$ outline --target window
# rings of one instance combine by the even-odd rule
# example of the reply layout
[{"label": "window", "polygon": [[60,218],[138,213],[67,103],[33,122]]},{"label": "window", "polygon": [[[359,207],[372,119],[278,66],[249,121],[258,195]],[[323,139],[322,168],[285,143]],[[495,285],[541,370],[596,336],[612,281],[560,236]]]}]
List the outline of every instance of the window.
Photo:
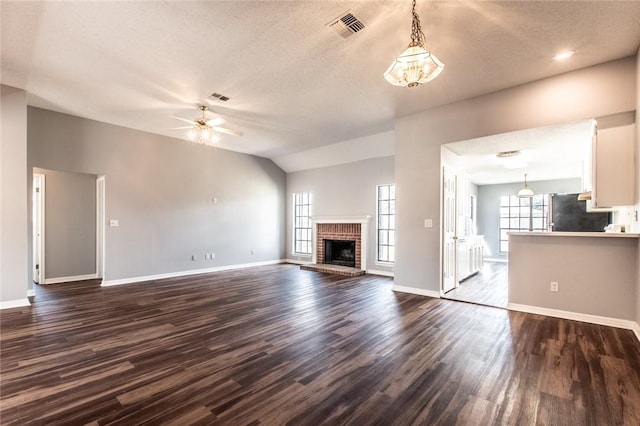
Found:
[{"label": "window", "polygon": [[395,258],[395,185],[379,185],[377,188],[377,261],[382,262],[394,263]]},{"label": "window", "polygon": [[508,252],[508,232],[513,231],[548,231],[548,216],[549,194],[538,194],[531,198],[520,198],[514,195],[507,195],[501,196],[500,203],[500,237],[499,248],[500,252]]},{"label": "window", "polygon": [[311,193],[294,193],[294,212],[293,253],[296,254],[310,255],[312,252],[312,239],[311,216]]}]

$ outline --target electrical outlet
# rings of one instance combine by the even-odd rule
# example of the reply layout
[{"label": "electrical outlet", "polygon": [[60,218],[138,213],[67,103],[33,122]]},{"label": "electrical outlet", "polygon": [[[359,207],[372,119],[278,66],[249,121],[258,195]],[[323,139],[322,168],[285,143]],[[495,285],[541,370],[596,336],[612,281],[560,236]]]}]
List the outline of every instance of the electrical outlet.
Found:
[{"label": "electrical outlet", "polygon": [[559,290],[559,286],[558,282],[553,282],[553,280],[550,284],[550,291],[554,292],[558,292]]},{"label": "electrical outlet", "polygon": [[211,259],[210,258],[210,255],[207,253],[204,254],[204,259],[207,260]]},{"label": "electrical outlet", "polygon": [[215,259],[215,253],[210,253],[210,258],[211,260]]},{"label": "electrical outlet", "polygon": [[198,255],[194,254],[191,256],[191,260],[194,261],[196,261],[198,257],[196,256]]}]

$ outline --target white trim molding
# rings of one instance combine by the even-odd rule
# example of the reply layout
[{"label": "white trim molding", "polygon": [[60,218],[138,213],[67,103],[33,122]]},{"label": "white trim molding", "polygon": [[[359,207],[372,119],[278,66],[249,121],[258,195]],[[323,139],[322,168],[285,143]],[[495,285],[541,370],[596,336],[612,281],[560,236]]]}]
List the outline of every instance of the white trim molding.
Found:
[{"label": "white trim molding", "polygon": [[217,267],[198,269],[151,275],[134,277],[112,280],[103,281],[101,285],[103,287],[142,282],[163,279],[194,275],[230,270],[247,268],[251,267],[278,264],[288,262],[284,259],[274,260],[257,262],[242,264],[229,265]]},{"label": "white trim molding", "polygon": [[36,295],[35,290],[33,289],[27,291],[27,297],[35,297]]},{"label": "white trim molding", "polygon": [[97,274],[93,273],[95,274],[91,274],[72,276],[64,277],[50,278],[44,279],[43,284],[47,285],[50,284],[54,284],[70,282],[89,280],[98,278]]},{"label": "white trim molding", "polygon": [[312,216],[312,259],[311,263],[317,263],[317,232],[318,224],[361,224],[361,265],[360,269],[366,271],[367,271],[367,262],[369,230],[369,222],[373,216],[369,215],[359,215],[357,216]]},{"label": "white trim molding", "polygon": [[391,271],[387,271],[370,269],[366,271],[368,275],[369,274],[383,276],[390,277],[394,277],[394,273]]},{"label": "white trim molding", "polygon": [[573,312],[539,307],[536,306],[508,303],[507,308],[509,310],[535,314],[571,320],[626,329],[633,330],[640,342],[640,326],[634,321],[608,317]]},{"label": "white trim molding", "polygon": [[27,298],[24,299],[20,299],[0,302],[0,310],[14,308],[32,306]]},{"label": "white trim molding", "polygon": [[393,285],[392,290],[398,292],[407,293],[424,296],[435,298],[441,298],[440,292],[436,291],[404,286]]}]

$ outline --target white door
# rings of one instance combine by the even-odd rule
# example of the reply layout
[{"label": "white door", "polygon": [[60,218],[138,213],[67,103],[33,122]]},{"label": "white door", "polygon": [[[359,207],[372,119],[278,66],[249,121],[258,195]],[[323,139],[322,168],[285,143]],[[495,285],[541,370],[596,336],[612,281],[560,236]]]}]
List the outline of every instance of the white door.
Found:
[{"label": "white door", "polygon": [[33,174],[33,199],[32,208],[33,218],[32,222],[33,230],[33,281],[36,283],[42,283],[44,280],[44,208],[45,174]]},{"label": "white door", "polygon": [[445,293],[455,288],[456,282],[456,208],[457,182],[457,176],[454,171],[446,168],[443,168],[443,209],[442,213],[443,221],[443,245],[442,286]]}]

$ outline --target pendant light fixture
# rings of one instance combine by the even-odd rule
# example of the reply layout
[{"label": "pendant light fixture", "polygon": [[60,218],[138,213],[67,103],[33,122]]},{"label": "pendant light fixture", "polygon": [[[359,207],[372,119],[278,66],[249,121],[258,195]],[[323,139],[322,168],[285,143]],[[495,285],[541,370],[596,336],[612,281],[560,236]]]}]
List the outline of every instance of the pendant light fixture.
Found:
[{"label": "pendant light fixture", "polygon": [[397,57],[384,74],[384,78],[392,85],[404,87],[415,87],[432,80],[440,74],[445,65],[426,49],[426,38],[421,28],[419,16],[416,12],[416,0],[413,0],[412,15],[412,24],[411,41],[407,49]]},{"label": "pendant light fixture", "polygon": [[525,174],[524,177],[524,188],[522,188],[519,192],[518,190],[517,196],[521,198],[530,198],[534,196],[536,194],[528,187],[527,180],[527,174]]}]

